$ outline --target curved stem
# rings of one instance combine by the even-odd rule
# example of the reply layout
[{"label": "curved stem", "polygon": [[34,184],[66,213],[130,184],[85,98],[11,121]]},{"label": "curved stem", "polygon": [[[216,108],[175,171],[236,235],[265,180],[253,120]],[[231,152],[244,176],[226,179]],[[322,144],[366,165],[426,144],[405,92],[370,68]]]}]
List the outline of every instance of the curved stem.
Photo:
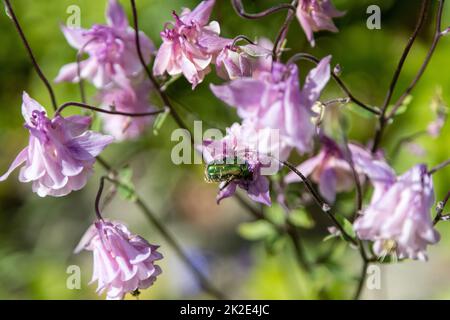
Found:
[{"label": "curved stem", "polygon": [[349,165],[351,169],[356,189],[356,203],[355,218],[357,214],[357,213],[361,211],[362,210],[363,202],[363,194],[361,182],[357,171],[354,163],[352,154],[348,144],[348,140],[346,134],[342,131],[342,136],[344,144],[345,158],[346,161]]},{"label": "curved stem", "polygon": [[[339,86],[347,95],[350,100],[359,106],[368,111],[376,115],[380,115],[380,111],[376,108],[367,105],[362,102],[353,95],[342,80],[340,78],[333,70],[331,75],[336,82]],[[321,61],[312,55],[305,53],[297,53],[288,60],[287,64],[294,63],[299,60],[306,60],[315,63],[316,65]]]},{"label": "curved stem", "polygon": [[336,218],[331,212],[331,208],[322,198],[312,185],[308,178],[305,177],[296,167],[289,163],[285,161],[281,161],[282,164],[287,167],[293,172],[298,175],[305,185],[307,189],[312,196],[316,203],[320,208],[322,212],[326,214],[341,233],[345,240],[353,244],[358,245],[357,241],[347,233],[343,227]]},{"label": "curved stem", "polygon": [[86,103],[86,97],[85,93],[84,82],[81,76],[81,59],[83,54],[86,47],[96,39],[92,39],[85,43],[82,47],[77,53],[76,57],[77,69],[77,73],[79,89],[82,103]]},{"label": "curved stem", "polygon": [[[155,78],[150,70],[149,70],[147,65],[143,56],[142,50],[140,42],[139,31],[138,16],[136,7],[135,0],[130,0],[131,5],[133,14],[133,19],[135,35],[135,41],[137,49],[139,59],[148,77],[152,83],[159,96],[163,102],[170,110],[172,116],[179,127],[186,130],[190,132],[188,128],[184,123],[172,105],[169,99],[166,94],[162,91],[160,86],[158,82]],[[190,136],[191,141],[194,142],[192,134]]]},{"label": "curved stem", "polygon": [[[290,24],[291,24],[295,16],[295,14],[296,10],[289,10],[289,11],[283,24],[280,30],[274,43],[273,52],[273,56],[277,62],[278,61],[279,61],[281,57],[281,53],[283,43],[286,39]],[[298,0],[293,0],[291,4],[292,8],[297,8],[298,2]]]},{"label": "curved stem", "polygon": [[[197,267],[194,265],[176,240],[159,220],[145,203],[139,195],[127,185],[116,179],[108,176],[103,176],[101,179],[99,192],[96,199],[96,207],[97,217],[101,217],[99,208],[100,199],[105,179],[123,188],[128,189],[128,191],[133,192],[135,196],[135,204],[145,215],[161,234],[181,259],[191,271],[197,279],[201,287],[212,296],[218,299],[226,299],[225,295],[215,288]],[[99,163],[109,172],[115,172],[111,170],[112,166],[103,161]]]},{"label": "curved stem", "polygon": [[100,203],[104,187],[104,180],[109,178],[105,176],[102,176],[100,179],[99,189],[98,190],[95,201],[95,212],[98,220],[103,220],[103,218],[101,214],[100,205]]},{"label": "curved stem", "polygon": [[423,0],[419,18],[414,31],[410,37],[404,50],[402,54],[392,79],[387,93],[383,104],[382,109],[381,117],[384,117],[387,109],[391,100],[400,75],[403,68],[405,62],[418,35],[424,24],[425,19],[427,15],[430,0]]},{"label": "curved stem", "polygon": [[243,0],[232,0],[232,3],[233,7],[238,15],[243,18],[248,19],[260,19],[280,11],[289,10],[295,12],[296,8],[291,4],[286,4],[288,3],[277,5],[258,13],[247,13],[244,8],[242,1]]},{"label": "curved stem", "polygon": [[367,274],[367,269],[369,265],[369,262],[367,261],[363,261],[362,269],[360,277],[356,291],[353,298],[354,300],[358,300],[360,298],[365,282]]},{"label": "curved stem", "polygon": [[116,111],[108,110],[92,106],[84,103],[72,102],[66,102],[57,109],[55,113],[55,117],[59,115],[61,115],[62,111],[68,107],[72,106],[81,108],[97,112],[113,115],[118,115],[132,117],[139,117],[152,116],[168,111],[165,109],[163,109],[155,111],[143,113],[132,113]]},{"label": "curved stem", "polygon": [[[372,153],[376,152],[381,142],[382,137],[386,126],[389,122],[390,117],[395,114],[398,108],[409,93],[404,95],[404,97],[399,100],[398,106],[394,107],[393,112],[386,118],[386,113],[400,75],[406,59],[419,33],[423,26],[425,19],[427,15],[430,0],[423,0],[418,21],[417,22],[415,29],[413,33],[409,39],[407,44],[405,48],[395,71],[385,99],[382,107],[382,111],[380,116],[378,126],[376,131],[372,148]],[[443,4],[443,1],[440,0],[440,8]],[[438,16],[438,20],[440,20],[439,16],[443,13],[439,13]],[[425,69],[423,67],[423,72]]]},{"label": "curved stem", "polygon": [[35,69],[38,75],[46,87],[49,93],[54,110],[56,110],[57,106],[56,98],[52,87],[40,67],[27,40],[25,35],[15,14],[9,0],[4,0],[5,4],[10,15],[17,30],[30,58]]},{"label": "curved stem", "polygon": [[255,43],[250,39],[246,36],[244,35],[239,35],[234,38],[231,46],[234,47],[236,46],[237,42],[241,41],[242,40],[243,40],[253,45],[255,45]]},{"label": "curved stem", "polygon": [[406,99],[413,90],[421,78],[425,71],[433,55],[439,41],[443,35],[442,30],[441,32],[442,26],[442,16],[444,4],[444,1],[440,1],[438,11],[437,18],[435,35],[432,44],[422,65],[417,74],[408,87],[402,95],[397,101],[389,114],[388,119],[392,118],[400,107],[405,99]]},{"label": "curved stem", "polygon": [[431,169],[430,169],[428,173],[431,175],[446,167],[450,165],[450,159],[447,160],[439,164]]},{"label": "curved stem", "polygon": [[442,214],[448,201],[450,200],[450,191],[449,191],[443,201],[441,201],[437,204],[436,211],[436,215],[434,220],[433,223],[435,226],[443,217],[443,215]]}]

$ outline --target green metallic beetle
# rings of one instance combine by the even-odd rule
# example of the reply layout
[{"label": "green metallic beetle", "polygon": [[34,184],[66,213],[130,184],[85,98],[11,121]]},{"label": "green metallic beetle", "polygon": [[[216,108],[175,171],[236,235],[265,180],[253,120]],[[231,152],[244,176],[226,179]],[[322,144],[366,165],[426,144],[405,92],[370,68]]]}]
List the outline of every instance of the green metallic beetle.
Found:
[{"label": "green metallic beetle", "polygon": [[220,161],[215,161],[207,165],[205,171],[205,180],[210,183],[217,182],[227,182],[227,184],[234,180],[245,180],[249,181],[253,179],[253,174],[250,170],[249,163],[238,158],[229,159],[231,158],[226,158]]}]

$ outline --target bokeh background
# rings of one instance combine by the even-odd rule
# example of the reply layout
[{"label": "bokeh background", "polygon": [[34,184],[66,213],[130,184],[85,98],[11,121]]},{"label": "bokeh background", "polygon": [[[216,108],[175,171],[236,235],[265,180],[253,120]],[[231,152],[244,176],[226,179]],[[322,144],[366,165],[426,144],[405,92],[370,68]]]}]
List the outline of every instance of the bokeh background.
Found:
[{"label": "bokeh background", "polygon": [[[282,239],[275,244],[260,240],[265,231],[248,223],[253,219],[234,199],[225,200],[219,207],[215,202],[216,186],[204,183],[202,165],[174,165],[169,158],[175,142],[170,141],[170,134],[177,126],[168,118],[158,135],[154,135],[151,126],[142,139],[110,146],[103,157],[116,166],[128,165],[132,169],[134,182],[139,193],[148,205],[176,237],[194,262],[231,298],[296,299],[348,299],[354,294],[360,269],[360,260],[355,251],[338,241],[322,241],[327,234],[328,221],[315,211],[302,222],[301,233],[306,246],[308,259],[323,254],[325,263],[314,267],[310,274],[297,266],[290,243]],[[74,248],[94,217],[93,204],[102,168],[97,166],[96,173],[85,189],[63,198],[40,198],[31,192],[31,186],[17,183],[17,172],[0,185],[0,299],[98,299],[94,284],[88,285],[91,276],[92,260],[90,253],[72,254]],[[421,1],[332,0],[338,9],[347,11],[345,17],[335,20],[340,30],[338,34],[322,33],[316,34],[317,46],[311,49],[297,21],[292,22],[285,59],[296,52],[310,52],[317,56],[333,55],[333,63],[341,65],[343,78],[356,96],[374,106],[381,104],[396,65],[417,18]],[[20,111],[22,91],[26,91],[50,110],[50,102],[47,91],[35,73],[10,19],[2,12],[0,18],[0,172],[4,172],[19,151],[26,145],[28,137]],[[75,52],[66,42],[58,26],[68,19],[67,8],[72,5],[80,6],[82,28],[104,22],[105,1],[47,0],[12,0],[13,6],[39,62],[46,75],[52,80],[62,65],[74,60]],[[441,242],[430,249],[429,262],[406,262],[381,267],[382,285],[381,290],[366,290],[362,297],[370,299],[411,298],[450,298],[450,224],[440,222],[438,229],[442,236]],[[160,264],[164,270],[154,286],[142,293],[141,299],[210,298],[199,287],[194,278],[155,229],[132,204],[118,194],[105,210],[105,216],[126,222],[132,230],[151,242],[160,244],[165,258]],[[443,38],[405,113],[401,114],[387,132],[383,144],[389,159],[399,139],[426,128],[435,117],[431,105],[441,91],[443,101],[450,101],[450,70],[448,62],[450,38]],[[203,126],[224,129],[238,119],[235,110],[218,101],[209,90],[207,82],[221,83],[212,72],[194,93],[185,79],[180,79],[167,90],[179,112],[191,127],[195,119],[204,120]],[[230,38],[239,34],[273,39],[284,19],[281,13],[261,20],[247,21],[240,19],[233,11],[228,0],[218,0],[212,17],[221,23],[223,35]],[[416,144],[403,149],[392,164],[400,174],[417,162],[425,162],[431,166],[449,158],[450,126],[446,126],[438,139],[423,135]],[[158,46],[161,41],[159,35],[164,23],[171,19],[171,11],[194,6],[200,1],[184,0],[137,0],[141,28]],[[404,68],[395,97],[399,96],[420,67],[432,40],[437,1],[432,1],[434,6]],[[349,121],[351,139],[365,143],[373,136],[375,120],[351,106],[343,110]],[[382,30],[369,30],[366,26],[366,9],[373,3],[382,8]],[[59,102],[79,100],[78,86],[71,84],[59,84],[53,86]],[[442,199],[450,187],[450,167],[434,176],[437,198]],[[66,285],[69,265],[81,266],[81,290],[69,290]],[[279,2],[274,0],[244,1],[249,12],[255,12]],[[350,215],[354,194],[342,195],[339,211]],[[333,84],[329,84],[322,99],[341,97],[343,93]],[[443,21],[445,27],[450,23],[450,5],[446,4]],[[300,66],[303,77],[312,65],[303,61]],[[127,12],[131,13],[128,1],[122,0]],[[95,91],[88,86],[88,92],[91,97]],[[275,216],[279,208],[269,209]]]}]

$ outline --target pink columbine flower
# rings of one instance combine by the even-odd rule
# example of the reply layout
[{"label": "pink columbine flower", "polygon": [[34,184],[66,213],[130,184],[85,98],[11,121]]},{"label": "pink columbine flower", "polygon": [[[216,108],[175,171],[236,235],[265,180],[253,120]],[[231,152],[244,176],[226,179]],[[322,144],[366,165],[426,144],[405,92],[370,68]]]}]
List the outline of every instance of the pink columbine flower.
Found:
[{"label": "pink columbine flower", "polygon": [[210,70],[209,65],[213,62],[215,57],[226,45],[233,41],[219,37],[220,31],[220,25],[215,21],[208,23],[215,1],[216,0],[204,0],[194,10],[184,9],[179,17],[174,11],[173,16],[176,22],[172,23],[167,23],[165,28],[161,35],[163,42],[158,51],[155,61],[153,71],[156,76],[162,75],[166,72],[172,76],[183,74],[192,85],[193,88],[203,81],[204,77]]},{"label": "pink columbine flower", "polygon": [[[312,180],[318,184],[320,194],[330,203],[334,203],[336,197],[336,193],[350,191],[354,186],[354,175],[349,163],[346,158],[344,151],[337,143],[328,137],[324,136],[321,137],[322,147],[321,151],[315,156],[307,160],[298,166],[297,168],[304,176],[311,176]],[[285,183],[301,182],[300,178],[295,173],[291,172],[285,177]],[[363,180],[364,176],[361,171],[355,168],[359,175],[360,181]],[[358,148],[360,147],[352,144],[352,148]]]},{"label": "pink columbine flower", "polygon": [[[104,90],[100,93],[99,97],[102,109],[131,113],[145,113],[155,111],[155,108],[149,103],[149,93],[152,86],[148,81],[144,81],[136,85],[125,87],[115,87]],[[100,115],[103,121],[103,127],[105,132],[111,135],[118,141],[128,140],[138,138],[149,126],[155,118],[151,116],[145,117],[129,117],[118,115],[112,115],[101,113]]]},{"label": "pink columbine flower", "polygon": [[237,187],[244,189],[252,200],[270,206],[271,200],[269,190],[269,181],[265,175],[274,174],[280,169],[279,159],[284,159],[289,155],[290,148],[277,138],[277,135],[271,136],[271,131],[261,128],[256,127],[255,124],[245,121],[242,125],[237,123],[228,128],[226,136],[220,140],[204,140],[202,151],[206,164],[216,163],[222,161],[231,161],[236,164],[238,160],[243,164],[247,165],[251,174],[251,178],[245,179],[235,179],[223,182],[220,186],[220,190],[217,198],[218,204],[222,199],[233,196]]},{"label": "pink columbine flower", "polygon": [[[135,31],[130,27],[124,10],[116,0],[109,0],[109,4],[107,10],[107,25],[94,25],[88,30],[80,28],[70,28],[62,25],[62,30],[69,44],[80,52],[89,54],[89,58],[80,62],[80,72],[81,78],[90,80],[97,88],[103,88],[112,83],[116,83],[123,84],[129,78],[137,76],[143,69],[137,51],[135,40]],[[64,81],[75,82],[79,82],[78,71],[78,64],[75,62],[62,67],[55,81],[60,82]],[[146,63],[150,62],[150,56],[154,49],[152,42],[144,33],[140,32],[139,35],[142,52]]]},{"label": "pink columbine flower", "polygon": [[237,108],[239,116],[244,119],[255,119],[261,126],[280,130],[280,134],[288,145],[296,148],[301,153],[307,152],[311,150],[313,138],[315,134],[315,127],[310,118],[315,115],[311,108],[318,99],[322,90],[330,79],[330,65],[331,55],[322,60],[307,76],[304,86],[300,89],[298,69],[295,64],[285,65],[277,62],[273,63],[272,70],[257,72],[253,78],[241,78],[220,86],[211,85],[211,89],[215,95],[226,103]]},{"label": "pink columbine flower", "polygon": [[309,41],[313,47],[315,44],[313,33],[322,30],[326,30],[334,32],[338,31],[332,20],[334,18],[343,16],[346,13],[336,10],[330,0],[300,0],[297,9],[297,17]]},{"label": "pink columbine flower", "polygon": [[25,126],[29,131],[30,135],[28,146],[20,152],[6,173],[0,177],[0,181],[4,181],[15,169],[24,164],[20,171],[19,182],[33,182],[33,191],[42,197],[48,196],[64,196],[73,191],[82,189],[91,175],[96,158],[106,146],[113,141],[113,137],[104,135],[87,130],[91,123],[91,118],[84,116],[73,116],[65,118],[59,115],[53,119],[49,119],[44,108],[24,92],[23,96],[22,113],[26,121]]},{"label": "pink columbine flower", "polygon": [[[315,156],[307,160],[298,166],[297,169],[306,176],[311,176],[312,180],[319,185],[319,192],[328,202],[334,203],[337,192],[351,191],[355,184],[353,172],[347,159],[343,149],[337,143],[327,136],[321,135],[322,150]],[[376,197],[383,192],[383,188],[395,180],[395,174],[392,168],[389,166],[381,153],[373,154],[364,147],[354,143],[348,145],[354,167],[358,175],[360,182],[364,182],[366,175],[375,187],[376,191],[374,195]],[[299,177],[293,173],[289,173],[285,179],[286,184],[301,181]]]},{"label": "pink columbine flower", "polygon": [[427,260],[426,249],[428,245],[437,243],[440,238],[438,232],[434,229],[430,214],[431,209],[434,203],[434,190],[431,175],[427,172],[426,165],[416,165],[394,181],[384,186],[373,198],[370,204],[359,218],[354,223],[355,230],[361,239],[375,241],[373,251],[380,257],[392,254],[401,259],[407,258],[423,260]]},{"label": "pink columbine flower", "polygon": [[151,286],[155,281],[157,276],[162,273],[159,266],[155,265],[155,261],[162,259],[164,257],[157,251],[158,246],[149,244],[146,240],[137,235],[131,234],[127,228],[122,224],[118,222],[112,222],[104,220],[98,220],[88,229],[75,250],[75,254],[84,250],[93,251],[93,275],[91,283],[98,281],[97,293],[102,294],[105,290],[107,293],[107,299],[123,299],[126,293],[133,293],[140,289],[145,289]]}]

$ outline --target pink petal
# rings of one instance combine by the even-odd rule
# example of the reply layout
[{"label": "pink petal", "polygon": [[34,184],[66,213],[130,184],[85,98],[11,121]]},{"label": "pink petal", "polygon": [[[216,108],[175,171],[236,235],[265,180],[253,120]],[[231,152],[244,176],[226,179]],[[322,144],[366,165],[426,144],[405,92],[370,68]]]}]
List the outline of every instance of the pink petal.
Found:
[{"label": "pink petal", "polygon": [[215,0],[205,0],[200,3],[193,11],[186,15],[182,17],[181,18],[183,22],[190,24],[190,22],[194,21],[200,25],[203,26],[207,24],[209,20],[211,14],[215,3]]},{"label": "pink petal", "polygon": [[24,91],[22,97],[23,101],[22,106],[22,114],[27,124],[31,125],[30,119],[32,118],[33,111],[44,112],[46,111],[37,101],[33,99]]},{"label": "pink petal", "polygon": [[13,171],[17,168],[27,160],[28,148],[29,147],[26,147],[20,152],[11,165],[8,170],[4,175],[0,177],[0,181],[5,181]]},{"label": "pink petal", "polygon": [[125,13],[122,6],[115,0],[109,0],[106,16],[109,25],[115,27],[119,29],[124,29],[128,27],[128,21]]}]

